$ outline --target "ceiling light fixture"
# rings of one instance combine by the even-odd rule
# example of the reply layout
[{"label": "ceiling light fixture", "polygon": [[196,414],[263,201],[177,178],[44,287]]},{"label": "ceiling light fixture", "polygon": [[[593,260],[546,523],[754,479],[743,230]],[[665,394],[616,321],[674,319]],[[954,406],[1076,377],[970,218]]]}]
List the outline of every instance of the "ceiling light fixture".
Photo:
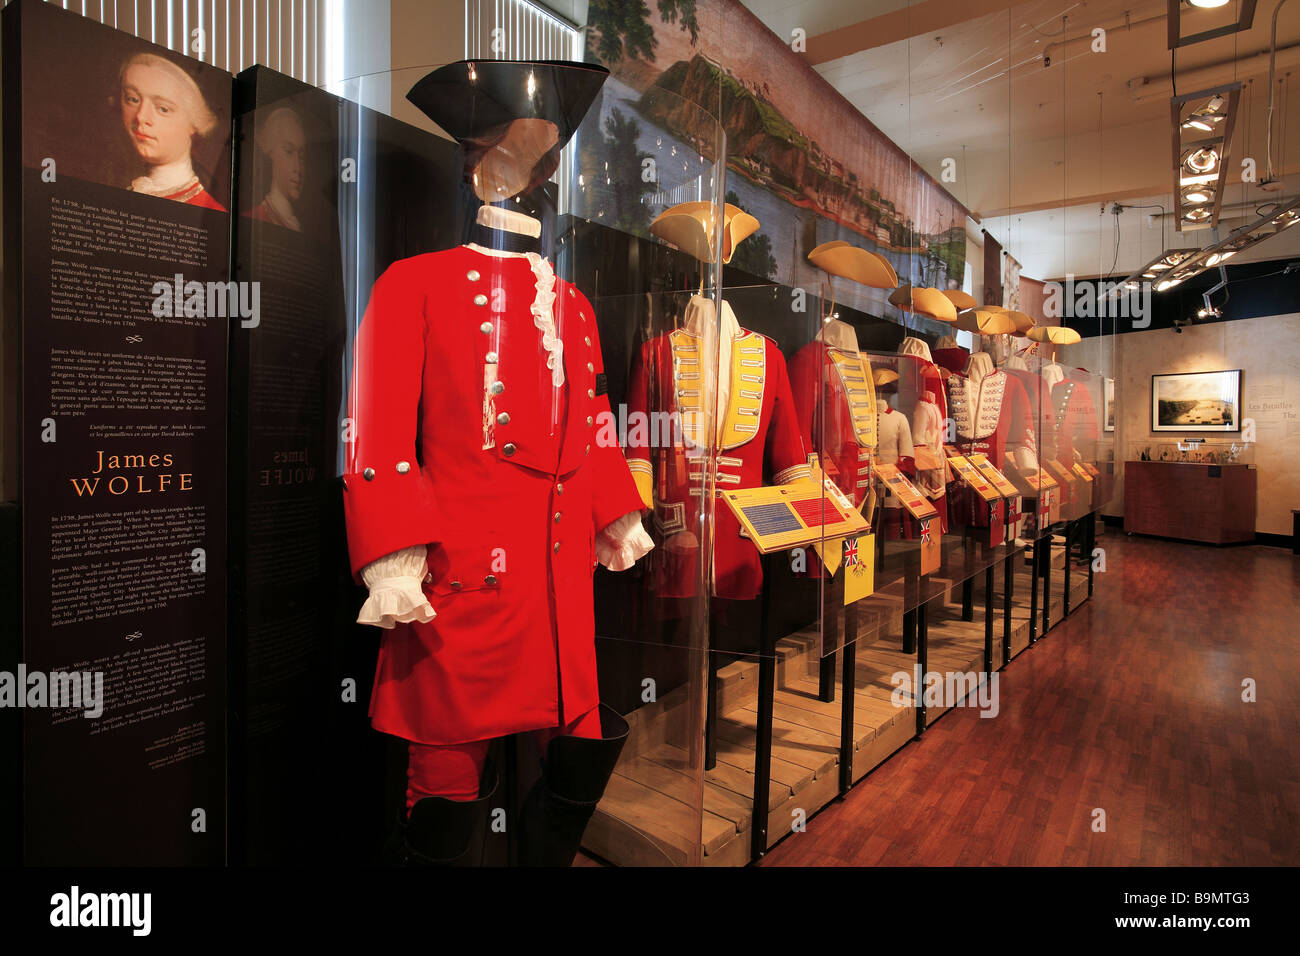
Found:
[{"label": "ceiling light fixture", "polygon": [[1163,274],[1154,286],[1155,292],[1163,292],[1212,268],[1219,267],[1235,255],[1274,236],[1300,221],[1300,197],[1281,204],[1268,214],[1229,233],[1226,237],[1199,250],[1183,250],[1167,252],[1127,277],[1117,288],[1124,288],[1127,282],[1139,279],[1151,279]]},{"label": "ceiling light fixture", "polygon": [[[1228,24],[1185,36],[1182,35],[1181,24],[1182,4],[1181,0],[1167,0],[1167,48],[1171,49],[1186,46],[1209,39],[1251,29],[1257,0],[1240,0],[1237,18]],[[1200,8],[1221,8],[1227,4],[1227,0],[1190,0],[1191,5]]]},{"label": "ceiling light fixture", "polygon": [[1236,111],[1242,87],[1241,82],[1173,97],[1170,101],[1171,119],[1171,147],[1174,170],[1175,221],[1177,229],[1217,227],[1228,166],[1228,153],[1234,130]]}]

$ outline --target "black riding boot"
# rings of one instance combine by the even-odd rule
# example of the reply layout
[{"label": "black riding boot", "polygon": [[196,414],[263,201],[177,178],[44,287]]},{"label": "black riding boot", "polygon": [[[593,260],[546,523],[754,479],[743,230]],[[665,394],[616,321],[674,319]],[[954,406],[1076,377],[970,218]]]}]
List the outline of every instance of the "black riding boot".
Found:
[{"label": "black riding boot", "polygon": [[421,798],[413,806],[407,819],[399,820],[397,833],[384,854],[389,865],[421,866],[475,867],[482,865],[489,813],[498,785],[498,774],[490,759],[485,766],[478,800],[458,801],[436,796]]},{"label": "black riding boot", "polygon": [[599,711],[602,731],[602,739],[561,736],[550,740],[543,763],[543,772],[526,797],[521,813],[519,843],[519,863],[525,866],[570,866],[579,848],[582,836],[617,762],[629,732],[628,724],[611,708],[601,704]]}]

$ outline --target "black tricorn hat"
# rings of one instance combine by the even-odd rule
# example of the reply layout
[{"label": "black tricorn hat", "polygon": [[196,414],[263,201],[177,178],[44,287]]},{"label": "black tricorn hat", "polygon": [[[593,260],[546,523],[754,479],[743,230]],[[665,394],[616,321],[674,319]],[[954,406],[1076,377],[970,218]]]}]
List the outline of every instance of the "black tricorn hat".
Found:
[{"label": "black tricorn hat", "polygon": [[464,60],[443,66],[420,79],[407,94],[407,99],[459,142],[475,139],[494,128],[519,119],[537,118],[553,122],[559,131],[559,146],[567,143],[582,121],[610,72],[602,66],[572,61]]}]

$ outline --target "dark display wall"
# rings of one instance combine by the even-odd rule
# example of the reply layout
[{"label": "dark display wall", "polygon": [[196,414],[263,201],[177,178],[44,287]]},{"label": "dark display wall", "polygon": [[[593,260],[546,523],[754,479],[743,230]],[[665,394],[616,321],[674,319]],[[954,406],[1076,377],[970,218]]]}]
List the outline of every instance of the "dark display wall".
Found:
[{"label": "dark display wall", "polygon": [[[21,1],[3,12],[6,205],[6,321],[14,324],[21,371],[17,421],[18,495],[21,506],[21,659],[4,664],[28,678],[22,724],[23,860],[35,864],[211,864],[225,859],[225,389],[228,292],[230,82],[226,74],[49,5]],[[69,674],[61,688],[79,694],[55,697],[56,674]],[[175,174],[188,162],[196,180]]]}]

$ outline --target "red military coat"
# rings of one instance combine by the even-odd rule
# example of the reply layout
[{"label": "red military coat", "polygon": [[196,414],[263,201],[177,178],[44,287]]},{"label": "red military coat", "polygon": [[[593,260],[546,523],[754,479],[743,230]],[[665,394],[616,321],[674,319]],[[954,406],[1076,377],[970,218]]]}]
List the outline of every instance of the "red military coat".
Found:
[{"label": "red military coat", "polygon": [[1052,391],[1054,414],[1057,427],[1057,458],[1067,469],[1074,464],[1076,447],[1084,458],[1095,457],[1095,444],[1098,434],[1096,406],[1086,381],[1081,379],[1068,378],[1055,385]]},{"label": "red military coat", "polygon": [[1026,370],[1006,369],[1008,379],[1014,379],[1020,383],[1029,411],[1030,420],[1035,429],[1036,444],[1033,449],[1037,458],[1055,456],[1056,450],[1055,436],[1056,430],[1055,417],[1051,401],[1042,401],[1043,396],[1050,396],[1048,388],[1041,375]]},{"label": "red military coat", "polygon": [[[1010,456],[1020,467],[1028,467],[1037,462],[1037,446],[1031,401],[1020,378],[1006,370],[1006,381],[998,433],[1004,444],[1003,453]],[[999,469],[1004,465],[1004,457],[990,458],[991,462]]]},{"label": "red military coat", "polygon": [[[375,559],[416,544],[428,545],[428,575],[422,587],[437,616],[429,623],[400,624],[383,632],[370,714],[374,728],[423,744],[453,744],[564,724],[598,705],[592,591],[596,533],[641,505],[634,481],[618,447],[595,441],[599,415],[609,413],[594,311],[581,292],[551,274],[549,263],[538,257],[490,255],[469,246],[395,262],[377,281],[357,336],[350,406],[355,433],[345,474],[345,504],[351,566],[355,574]],[[561,386],[547,360],[563,371]]]},{"label": "red military coat", "polygon": [[847,348],[828,343],[819,337],[798,351],[789,364],[791,386],[801,432],[806,448],[817,453],[823,469],[859,508],[868,495],[872,462],[877,442],[877,412],[871,368],[866,356],[858,352],[855,342]]},{"label": "red military coat", "polygon": [[712,580],[714,596],[731,599],[751,599],[761,593],[762,575],[759,552],[742,534],[739,522],[725,503],[713,502],[714,537],[711,567],[702,567],[700,546],[673,544],[673,536],[694,537],[708,467],[714,470],[715,496],[726,490],[784,483],[809,477],[810,469],[800,436],[784,357],[775,343],[761,334],[739,328],[724,302],[723,336],[729,374],[727,402],[718,402],[716,433],[711,437],[706,428],[714,417],[705,406],[710,378],[702,336],[687,327],[645,342],[631,373],[628,399],[629,413],[666,413],[680,415],[682,439],[679,447],[665,447],[629,440],[626,455],[653,508],[656,537],[664,542],[650,562],[652,586],[661,597],[691,597],[698,593],[697,582]]}]

